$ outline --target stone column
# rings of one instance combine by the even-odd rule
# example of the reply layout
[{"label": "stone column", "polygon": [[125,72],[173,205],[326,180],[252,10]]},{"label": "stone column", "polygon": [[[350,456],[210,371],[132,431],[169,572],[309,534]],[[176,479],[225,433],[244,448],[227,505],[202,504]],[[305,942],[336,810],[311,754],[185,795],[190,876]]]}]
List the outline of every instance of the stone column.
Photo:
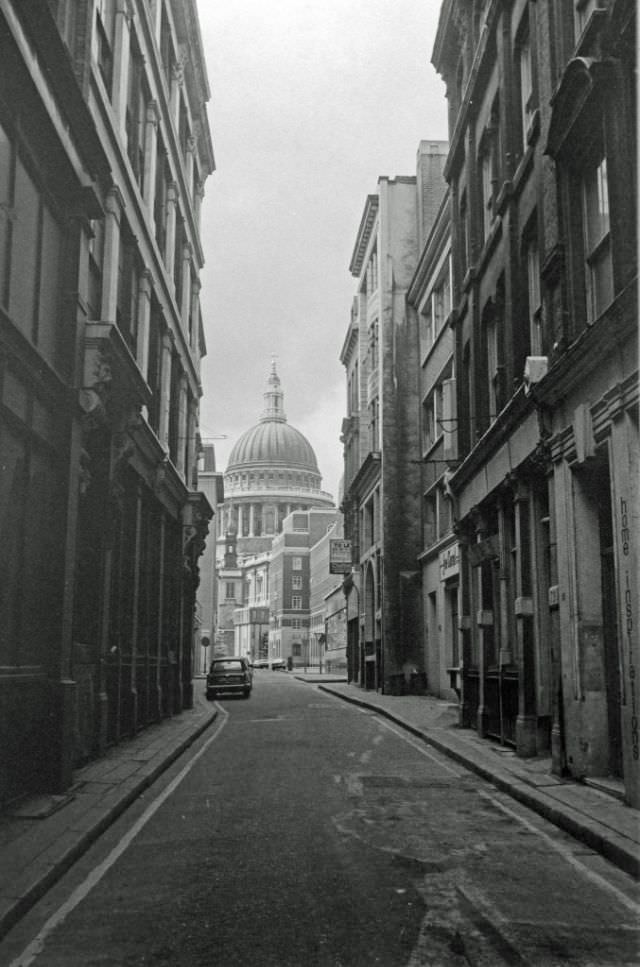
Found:
[{"label": "stone column", "polygon": [[530,559],[524,559],[523,548],[525,543],[530,546],[533,536],[530,519],[531,505],[529,486],[520,480],[515,495],[515,524],[517,553],[516,558],[516,590],[515,605],[516,627],[518,646],[518,714],[516,722],[516,753],[523,757],[535,756],[537,749],[536,679],[535,664],[535,646],[533,626],[533,602],[531,591]]},{"label": "stone column", "polygon": [[126,130],[126,114],[128,94],[131,38],[131,25],[133,18],[133,9],[130,0],[117,0],[115,17],[114,38],[114,52],[112,102],[120,135],[125,145],[127,137]]},{"label": "stone column", "polygon": [[186,174],[186,179],[190,197],[192,204],[195,204],[195,190],[194,181],[195,155],[197,148],[197,140],[194,136],[190,136],[187,141],[185,162]]},{"label": "stone column", "polygon": [[102,274],[102,292],[101,317],[103,321],[115,322],[117,302],[119,274],[118,269],[119,261],[121,213],[126,205],[118,187],[113,185],[108,192],[106,199],[105,233],[104,242]]},{"label": "stone column", "polygon": [[190,331],[190,346],[197,359],[199,360],[198,346],[199,338],[200,295],[201,285],[200,280],[194,275],[192,275],[191,288]]},{"label": "stone column", "polygon": [[191,279],[192,257],[192,249],[190,243],[184,242],[182,253],[182,287],[180,312],[183,329],[185,333],[189,334],[189,321],[192,293]]},{"label": "stone column", "polygon": [[175,62],[172,67],[170,90],[170,113],[177,133],[179,130],[179,123],[181,96],[181,92],[184,81],[184,71],[182,62]]},{"label": "stone column", "polygon": [[166,230],[164,258],[165,265],[172,289],[175,290],[174,274],[176,237],[177,199],[178,201],[178,185],[173,181],[168,187],[167,196],[167,207]]},{"label": "stone column", "polygon": [[169,448],[169,415],[171,403],[171,375],[173,340],[169,330],[163,333],[162,344],[161,387],[161,395],[158,436],[162,446],[167,452]]},{"label": "stone column", "polygon": [[151,0],[150,7],[150,16],[153,34],[157,44],[160,45],[161,29],[162,0]]},{"label": "stone column", "polygon": [[255,530],[254,532],[255,522],[255,506],[252,502],[250,505],[249,526],[249,536],[251,537],[255,536]]},{"label": "stone column", "polygon": [[201,213],[204,196],[204,182],[200,179],[195,186],[194,210],[195,220],[199,232],[201,225]]},{"label": "stone column", "polygon": [[159,109],[156,101],[152,101],[147,105],[145,128],[145,144],[143,190],[143,196],[151,218],[154,210],[157,173],[158,134]]},{"label": "stone column", "polygon": [[186,482],[189,489],[194,487],[193,477],[196,460],[196,433],[198,414],[198,408],[197,401],[193,398],[189,400],[188,409],[188,413],[186,459]]},{"label": "stone column", "polygon": [[138,326],[136,356],[139,368],[146,382],[148,378],[149,346],[150,312],[151,306],[151,273],[146,268],[141,274],[139,279]]}]

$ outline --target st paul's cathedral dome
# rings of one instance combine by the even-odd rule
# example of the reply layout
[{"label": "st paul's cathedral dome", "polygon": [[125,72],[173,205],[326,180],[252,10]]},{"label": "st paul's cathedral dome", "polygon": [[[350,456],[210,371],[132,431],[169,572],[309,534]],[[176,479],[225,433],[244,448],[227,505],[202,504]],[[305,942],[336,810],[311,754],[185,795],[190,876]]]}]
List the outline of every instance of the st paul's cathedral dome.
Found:
[{"label": "st paul's cathedral dome", "polygon": [[305,436],[288,422],[283,405],[283,394],[279,377],[273,361],[264,394],[264,408],[259,422],[243,433],[233,446],[224,475],[224,512],[219,516],[218,540],[223,539],[228,529],[232,528],[237,534],[237,552],[240,557],[246,557],[269,549],[273,537],[282,530],[282,522],[291,512],[316,507],[327,509],[334,507],[333,496],[321,490],[322,480],[313,448]]}]

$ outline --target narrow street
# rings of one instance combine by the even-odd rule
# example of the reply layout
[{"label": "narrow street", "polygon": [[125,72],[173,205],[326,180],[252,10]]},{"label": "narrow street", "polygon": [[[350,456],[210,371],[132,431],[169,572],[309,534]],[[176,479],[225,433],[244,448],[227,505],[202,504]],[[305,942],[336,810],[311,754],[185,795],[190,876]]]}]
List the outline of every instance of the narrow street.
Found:
[{"label": "narrow street", "polygon": [[596,854],[392,724],[279,672],[256,671],[251,699],[221,699],[217,722],[101,839],[0,945],[0,963],[14,967],[71,967],[153,965],[172,967],[314,967],[454,965],[636,965],[639,948],[637,884]]}]

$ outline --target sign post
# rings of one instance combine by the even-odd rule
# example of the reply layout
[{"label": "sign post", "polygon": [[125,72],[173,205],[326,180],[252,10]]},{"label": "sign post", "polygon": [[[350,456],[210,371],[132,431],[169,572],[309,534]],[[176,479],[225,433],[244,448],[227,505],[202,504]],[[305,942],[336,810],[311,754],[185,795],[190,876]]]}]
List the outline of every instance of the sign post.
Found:
[{"label": "sign post", "polygon": [[342,540],[334,539],[330,541],[330,555],[329,572],[332,574],[349,574],[352,569],[352,545],[350,540]]}]

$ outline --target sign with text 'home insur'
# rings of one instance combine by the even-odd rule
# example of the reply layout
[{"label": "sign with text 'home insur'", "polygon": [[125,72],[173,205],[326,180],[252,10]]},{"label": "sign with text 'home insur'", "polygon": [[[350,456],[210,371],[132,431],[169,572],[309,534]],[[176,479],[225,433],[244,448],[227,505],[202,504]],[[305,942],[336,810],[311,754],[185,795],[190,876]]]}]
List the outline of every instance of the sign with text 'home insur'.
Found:
[{"label": "sign with text 'home insur'", "polygon": [[352,558],[351,560],[352,549],[351,540],[330,540],[330,559],[329,570],[331,574],[343,574],[350,573],[352,566]]}]

